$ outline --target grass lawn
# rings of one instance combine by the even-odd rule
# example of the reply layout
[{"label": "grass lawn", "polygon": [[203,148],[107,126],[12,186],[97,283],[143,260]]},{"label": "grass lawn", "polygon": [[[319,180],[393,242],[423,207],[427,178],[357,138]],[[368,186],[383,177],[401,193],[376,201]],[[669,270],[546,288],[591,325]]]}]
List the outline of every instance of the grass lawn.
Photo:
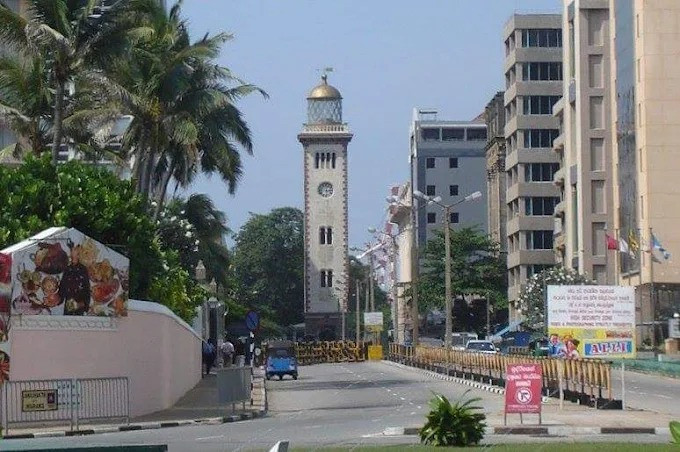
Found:
[{"label": "grass lawn", "polygon": [[373,447],[369,446],[338,448],[316,448],[312,449],[300,448],[291,449],[296,452],[310,451],[329,452],[353,451],[362,452],[394,452],[402,450],[407,450],[417,452],[423,451],[440,452],[444,450],[465,450],[469,451],[480,450],[490,450],[494,452],[574,452],[585,451],[612,452],[659,452],[664,451],[675,452],[680,451],[680,446],[672,444],[622,443],[532,443],[528,444],[492,445],[463,448],[441,448],[418,445],[377,446]]}]

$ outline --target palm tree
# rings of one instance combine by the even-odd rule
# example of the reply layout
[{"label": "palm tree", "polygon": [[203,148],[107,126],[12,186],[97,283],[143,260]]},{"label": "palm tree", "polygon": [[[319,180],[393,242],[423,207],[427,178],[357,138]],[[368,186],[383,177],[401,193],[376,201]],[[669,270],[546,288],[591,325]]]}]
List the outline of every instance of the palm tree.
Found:
[{"label": "palm tree", "polygon": [[53,95],[52,136],[52,162],[56,165],[58,153],[64,134],[63,124],[65,107],[69,99],[68,85],[73,82],[75,77],[87,71],[101,68],[115,56],[121,54],[127,43],[126,34],[122,31],[120,19],[124,11],[130,13],[126,8],[127,0],[122,0],[114,4],[111,10],[104,14],[96,15],[97,7],[100,2],[96,0],[28,0],[28,7],[25,17],[14,12],[4,4],[0,2],[0,42],[16,53],[31,56],[42,57],[46,63]]},{"label": "palm tree", "polygon": [[238,144],[248,153],[253,152],[250,132],[240,112],[233,104],[236,100],[255,91],[267,95],[256,86],[245,83],[232,75],[228,69],[214,64],[222,45],[232,37],[228,34],[206,35],[192,44],[185,22],[181,17],[181,0],[167,11],[155,0],[130,0],[130,5],[138,14],[138,29],[147,31],[134,34],[130,57],[110,67],[106,80],[102,79],[100,86],[105,92],[112,94],[122,110],[135,117],[125,136],[125,151],[128,157],[134,157],[133,176],[138,192],[157,201],[156,216],[162,209],[168,185],[173,177],[185,188],[198,172],[217,173],[229,184],[230,191],[234,191],[242,171]]},{"label": "palm tree", "polygon": [[18,142],[13,147],[12,152],[15,157],[20,157],[30,149],[37,156],[49,146],[49,126],[52,110],[52,93],[48,85],[46,64],[42,58],[38,57],[27,59],[11,57],[3,54],[0,58],[0,119],[4,120],[15,133]]},{"label": "palm tree", "polygon": [[226,225],[226,217],[224,213],[216,208],[210,198],[204,194],[192,194],[187,199],[175,198],[170,201],[165,209],[166,215],[172,215],[185,219],[192,225],[198,244],[198,251],[195,261],[201,260],[205,265],[208,280],[214,279],[222,287],[227,286],[229,279],[229,265],[230,259],[229,252],[224,242],[224,237],[232,232]]}]

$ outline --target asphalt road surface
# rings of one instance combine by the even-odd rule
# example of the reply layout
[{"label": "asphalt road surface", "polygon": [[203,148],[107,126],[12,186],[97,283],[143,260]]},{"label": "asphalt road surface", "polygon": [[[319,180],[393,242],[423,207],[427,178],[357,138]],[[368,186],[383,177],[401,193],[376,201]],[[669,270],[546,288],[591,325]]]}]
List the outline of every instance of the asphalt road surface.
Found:
[{"label": "asphalt road surface", "polygon": [[[624,379],[625,381],[625,403],[627,408],[632,409],[639,409],[672,415],[680,420],[680,379],[672,378],[649,374],[644,374],[636,372],[630,372],[626,371]],[[613,397],[620,399],[622,394],[621,373],[621,369],[613,369],[612,374]]]},{"label": "asphalt road surface", "polygon": [[[422,425],[433,390],[454,399],[463,395],[469,387],[432,378],[417,371],[399,368],[380,362],[333,364],[301,367],[299,380],[268,381],[270,409],[268,417],[239,423],[195,426],[104,434],[82,437],[0,441],[0,450],[28,450],[41,447],[53,450],[70,446],[124,445],[141,444],[168,444],[170,452],[199,451],[232,451],[267,450],[279,440],[290,440],[293,447],[308,446],[372,444],[404,444],[418,442],[417,437],[390,437],[382,434],[386,428]],[[488,413],[502,410],[502,396],[473,389],[469,395],[482,397],[481,404]],[[559,441],[572,441],[568,438],[530,438],[520,437],[489,438],[492,442]],[[626,441],[625,437],[617,435],[617,441]],[[590,436],[588,440],[603,439]],[[650,434],[646,441],[654,440]],[[638,442],[640,437],[630,437]]]}]

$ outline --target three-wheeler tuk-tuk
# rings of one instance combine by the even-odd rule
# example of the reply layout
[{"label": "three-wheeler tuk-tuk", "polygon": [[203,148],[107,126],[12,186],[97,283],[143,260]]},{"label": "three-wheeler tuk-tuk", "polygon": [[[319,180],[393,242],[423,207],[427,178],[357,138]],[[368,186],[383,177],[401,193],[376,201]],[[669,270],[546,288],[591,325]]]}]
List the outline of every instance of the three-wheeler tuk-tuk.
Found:
[{"label": "three-wheeler tuk-tuk", "polygon": [[295,381],[298,377],[298,369],[295,345],[292,341],[284,341],[273,341],[268,343],[266,348],[267,352],[266,365],[266,377],[269,381],[273,376],[277,376],[281,381],[285,375],[291,375]]}]

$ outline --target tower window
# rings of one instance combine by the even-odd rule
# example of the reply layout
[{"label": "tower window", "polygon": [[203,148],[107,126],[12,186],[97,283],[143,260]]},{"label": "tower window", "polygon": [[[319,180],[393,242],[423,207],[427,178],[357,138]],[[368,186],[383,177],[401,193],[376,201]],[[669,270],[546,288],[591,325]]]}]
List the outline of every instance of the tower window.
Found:
[{"label": "tower window", "polygon": [[322,245],[326,244],[326,229],[325,227],[321,227],[319,230],[319,243]]},{"label": "tower window", "polygon": [[321,287],[333,287],[333,271],[331,270],[321,270],[320,275],[320,283]]},{"label": "tower window", "polygon": [[320,275],[320,283],[321,287],[326,287],[326,272],[325,270],[321,270]]},{"label": "tower window", "polygon": [[427,158],[426,161],[426,168],[431,169],[431,168],[435,168],[435,158]]},{"label": "tower window", "polygon": [[331,245],[332,245],[333,241],[333,232],[332,227],[327,227],[326,230],[326,244]]},{"label": "tower window", "polygon": [[435,185],[427,185],[426,188],[426,195],[429,196],[435,196],[435,190],[436,192]]},{"label": "tower window", "polygon": [[336,167],[336,153],[332,153],[332,157],[331,155],[332,161],[332,168],[335,169]]},{"label": "tower window", "polygon": [[427,215],[427,222],[428,224],[432,224],[436,223],[436,213],[432,212],[429,212]]},{"label": "tower window", "polygon": [[319,243],[322,245],[332,245],[333,239],[333,234],[332,227],[320,227],[319,232]]},{"label": "tower window", "polygon": [[317,152],[315,155],[315,168],[318,169],[320,164],[320,154]]}]

